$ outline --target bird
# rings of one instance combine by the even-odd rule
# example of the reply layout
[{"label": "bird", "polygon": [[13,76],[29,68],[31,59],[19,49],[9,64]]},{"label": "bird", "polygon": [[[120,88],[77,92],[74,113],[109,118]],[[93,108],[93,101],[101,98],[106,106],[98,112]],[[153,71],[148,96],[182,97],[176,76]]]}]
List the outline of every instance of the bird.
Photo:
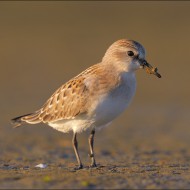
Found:
[{"label": "bird", "polygon": [[11,120],[15,128],[25,123],[33,124],[44,123],[57,130],[64,133],[73,132],[72,143],[76,157],[77,163],[77,169],[81,169],[84,167],[79,154],[78,147],[77,135],[88,129],[91,131],[88,140],[90,152],[89,156],[91,160],[90,167],[97,167],[94,151],[94,138],[96,130],[111,124],[113,120],[126,110],[135,95],[136,87],[136,80],[135,71],[141,69],[145,69],[147,73],[156,75],[159,78],[161,78],[157,68],[152,67],[146,60],[146,52],[144,47],[139,42],[125,38],[116,41],[109,46],[100,62],[91,66],[64,84],[54,92],[52,96],[48,99],[42,107],[33,113],[27,114],[14,118]]}]

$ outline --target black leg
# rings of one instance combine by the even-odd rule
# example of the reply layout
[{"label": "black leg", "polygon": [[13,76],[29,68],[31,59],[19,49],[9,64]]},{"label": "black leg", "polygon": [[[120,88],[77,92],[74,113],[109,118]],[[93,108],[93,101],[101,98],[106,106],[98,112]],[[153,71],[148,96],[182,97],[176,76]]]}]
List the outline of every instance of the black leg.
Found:
[{"label": "black leg", "polygon": [[78,152],[78,148],[77,135],[78,134],[74,133],[73,136],[72,142],[75,153],[77,160],[78,164],[78,168],[76,169],[82,169],[83,167],[82,163],[80,159],[79,153]]},{"label": "black leg", "polygon": [[90,154],[89,155],[91,159],[91,163],[90,167],[97,167],[94,156],[94,140],[95,130],[94,128],[91,132],[91,133],[88,140],[89,140]]}]

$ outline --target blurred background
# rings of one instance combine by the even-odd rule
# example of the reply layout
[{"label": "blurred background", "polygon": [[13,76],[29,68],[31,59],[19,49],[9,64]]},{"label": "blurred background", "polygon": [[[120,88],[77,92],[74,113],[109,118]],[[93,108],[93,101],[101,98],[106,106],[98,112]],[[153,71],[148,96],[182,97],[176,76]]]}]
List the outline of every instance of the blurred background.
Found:
[{"label": "blurred background", "polygon": [[[190,143],[190,113],[189,109],[190,103],[190,90],[188,82],[190,82],[190,65],[189,61],[190,49],[190,2],[180,1],[167,2],[159,1],[148,2],[114,1],[107,2],[95,1],[91,2],[81,1],[59,1],[55,2],[51,1],[38,2],[34,1],[9,2],[1,1],[0,6],[0,87],[1,91],[0,96],[0,124],[1,129],[0,140],[1,158],[15,159],[14,154],[19,155],[21,150],[26,150],[26,154],[35,157],[39,149],[39,157],[43,157],[48,151],[59,147],[62,152],[66,146],[71,147],[71,135],[63,134],[43,125],[33,125],[13,130],[10,122],[11,118],[37,110],[52,94],[62,84],[88,67],[100,61],[106,50],[114,41],[124,38],[133,39],[143,44],[147,51],[147,61],[157,68],[162,75],[161,79],[146,74],[144,70],[137,71],[137,88],[136,95],[129,109],[113,122],[111,126],[97,133],[96,149],[102,150],[115,149],[123,151],[127,154],[137,146],[140,150],[188,150]],[[87,134],[81,134],[80,138],[81,148],[84,152],[88,150],[86,143]]]}]

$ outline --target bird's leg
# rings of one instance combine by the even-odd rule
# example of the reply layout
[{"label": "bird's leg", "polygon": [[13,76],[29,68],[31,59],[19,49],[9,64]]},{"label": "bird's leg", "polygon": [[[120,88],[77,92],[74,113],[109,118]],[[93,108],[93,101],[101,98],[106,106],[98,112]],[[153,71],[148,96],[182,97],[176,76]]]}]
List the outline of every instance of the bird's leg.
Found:
[{"label": "bird's leg", "polygon": [[82,163],[80,159],[79,153],[78,152],[78,148],[77,135],[78,134],[74,133],[73,136],[72,142],[75,153],[77,160],[78,164],[78,168],[76,169],[82,169],[83,167]]},{"label": "bird's leg", "polygon": [[95,129],[93,129],[90,134],[89,138],[88,138],[90,150],[90,154],[89,155],[91,159],[91,163],[90,167],[97,167],[95,160],[94,153],[94,141]]}]

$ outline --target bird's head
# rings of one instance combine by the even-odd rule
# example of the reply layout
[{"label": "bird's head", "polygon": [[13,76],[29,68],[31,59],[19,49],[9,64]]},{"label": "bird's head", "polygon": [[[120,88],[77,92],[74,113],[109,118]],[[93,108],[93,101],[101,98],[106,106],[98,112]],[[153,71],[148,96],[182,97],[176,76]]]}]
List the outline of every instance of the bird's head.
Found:
[{"label": "bird's head", "polygon": [[110,46],[106,52],[104,57],[103,58],[103,62],[108,63],[112,63],[117,64],[117,67],[127,72],[133,72],[136,70],[140,69],[144,69],[148,72],[147,73],[156,75],[157,77],[161,78],[161,75],[157,72],[157,68],[152,67],[146,60],[145,58],[146,56],[146,52],[144,47],[139,43],[135,41],[126,39],[122,39],[115,42]]}]

